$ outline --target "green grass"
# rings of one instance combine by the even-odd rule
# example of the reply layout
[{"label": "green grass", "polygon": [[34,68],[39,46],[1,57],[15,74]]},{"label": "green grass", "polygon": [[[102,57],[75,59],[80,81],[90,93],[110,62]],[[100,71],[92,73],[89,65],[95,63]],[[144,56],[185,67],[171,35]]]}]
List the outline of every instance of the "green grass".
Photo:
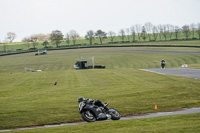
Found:
[{"label": "green grass", "polygon": [[94,133],[92,132],[99,133],[103,133],[101,132],[110,133],[134,133],[132,132],[141,133],[145,133],[143,132],[152,133],[181,133],[199,133],[200,131],[200,113],[196,113],[198,114],[179,115],[173,116],[168,116],[152,118],[140,119],[127,120],[115,121],[98,122],[77,125],[58,127],[37,129],[35,129],[20,131],[11,131],[14,133],[48,133],[52,132],[57,133],[80,133],[78,132],[85,133]]},{"label": "green grass", "polygon": [[[160,62],[163,57],[166,60],[168,69],[170,67],[178,67],[182,64],[186,63],[193,68],[193,67],[200,68],[200,54],[163,53],[134,51],[139,49],[131,48],[99,48],[97,49],[85,49],[69,50],[49,51],[48,55],[36,56],[32,53],[0,57],[0,87],[0,129],[37,125],[40,125],[56,123],[79,121],[81,118],[78,112],[78,105],[77,101],[78,97],[83,96],[87,98],[99,99],[105,102],[109,102],[110,106],[119,110],[122,115],[131,114],[155,112],[154,105],[157,104],[159,109],[155,111],[165,111],[185,108],[196,107],[200,105],[200,81],[195,79],[176,76],[162,75],[138,70],[145,68],[160,68]],[[95,56],[95,64],[105,65],[107,69],[83,70],[75,70],[72,66],[76,61],[80,59],[80,56]],[[28,72],[24,73],[24,67],[30,67],[34,69],[40,69],[44,72],[32,73],[34,72]],[[57,81],[57,86],[52,85]],[[185,50],[182,48],[183,51],[188,51],[190,50]]]},{"label": "green grass", "polygon": [[[49,50],[48,55],[40,56],[36,56],[32,53],[2,57],[1,58],[0,72],[22,72],[25,67],[30,67],[34,69],[40,69],[46,71],[53,71],[53,70],[57,71],[69,69],[72,69],[76,61],[80,59],[81,56],[95,56],[95,64],[100,65],[105,65],[107,69],[135,68],[160,68],[160,60],[164,58],[167,62],[167,67],[177,67],[183,64],[200,64],[199,54],[171,53],[157,53],[153,51],[152,52],[140,51],[136,50],[143,50],[140,48],[89,48],[87,49],[68,50],[50,51]],[[177,50],[174,48],[165,48],[165,50],[177,51],[181,50],[182,51],[190,51],[190,50],[198,52],[200,51],[198,48],[194,49],[195,48],[178,48]],[[153,48],[149,49],[145,48],[145,50],[154,50]],[[160,49],[163,50],[163,48]]]}]

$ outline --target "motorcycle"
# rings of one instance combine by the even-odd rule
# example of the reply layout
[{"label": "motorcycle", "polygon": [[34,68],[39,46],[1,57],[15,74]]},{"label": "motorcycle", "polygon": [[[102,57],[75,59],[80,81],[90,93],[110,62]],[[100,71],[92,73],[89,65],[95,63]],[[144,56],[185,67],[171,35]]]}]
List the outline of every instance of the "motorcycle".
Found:
[{"label": "motorcycle", "polygon": [[84,120],[88,122],[93,122],[103,120],[108,120],[110,119],[115,120],[119,120],[121,116],[120,115],[118,111],[115,109],[106,107],[108,106],[108,103],[106,103],[102,106],[101,107],[102,103],[99,107],[98,102],[97,102],[92,99],[86,99],[88,100],[84,100],[79,103],[79,112],[81,115],[83,119]]}]

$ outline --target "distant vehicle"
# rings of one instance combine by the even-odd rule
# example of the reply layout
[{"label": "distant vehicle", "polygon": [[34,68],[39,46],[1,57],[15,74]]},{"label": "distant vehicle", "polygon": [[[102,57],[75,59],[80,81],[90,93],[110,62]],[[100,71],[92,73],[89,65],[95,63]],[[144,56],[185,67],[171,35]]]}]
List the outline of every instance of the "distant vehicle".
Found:
[{"label": "distant vehicle", "polygon": [[47,54],[47,50],[38,50],[38,53],[34,54],[37,55],[46,55]]},{"label": "distant vehicle", "polygon": [[108,106],[108,103],[103,104],[100,100],[96,100],[95,103],[93,99],[86,99],[82,98],[82,97],[78,99],[79,105],[79,112],[81,115],[83,119],[84,120],[88,122],[93,122],[97,121],[110,119],[115,120],[119,120],[121,116],[120,115],[118,111],[115,109],[106,107]]},{"label": "distant vehicle", "polygon": [[88,67],[87,62],[88,61],[77,61],[75,65],[72,66],[76,69],[105,69],[105,66],[99,65],[89,65]]}]

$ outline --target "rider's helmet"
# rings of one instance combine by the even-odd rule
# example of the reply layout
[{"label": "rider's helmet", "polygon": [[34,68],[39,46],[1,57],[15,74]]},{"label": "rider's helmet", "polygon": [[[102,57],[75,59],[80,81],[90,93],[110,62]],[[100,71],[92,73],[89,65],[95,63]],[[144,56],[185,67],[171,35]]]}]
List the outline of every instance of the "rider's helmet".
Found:
[{"label": "rider's helmet", "polygon": [[83,97],[80,97],[78,100],[79,103],[85,100]]}]

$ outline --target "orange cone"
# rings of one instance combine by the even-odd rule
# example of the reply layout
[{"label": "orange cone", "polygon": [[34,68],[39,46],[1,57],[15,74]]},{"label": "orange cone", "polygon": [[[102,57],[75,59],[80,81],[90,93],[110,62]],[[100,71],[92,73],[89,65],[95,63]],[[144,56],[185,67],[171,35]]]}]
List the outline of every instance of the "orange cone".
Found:
[{"label": "orange cone", "polygon": [[155,109],[157,109],[157,105],[155,105]]}]

